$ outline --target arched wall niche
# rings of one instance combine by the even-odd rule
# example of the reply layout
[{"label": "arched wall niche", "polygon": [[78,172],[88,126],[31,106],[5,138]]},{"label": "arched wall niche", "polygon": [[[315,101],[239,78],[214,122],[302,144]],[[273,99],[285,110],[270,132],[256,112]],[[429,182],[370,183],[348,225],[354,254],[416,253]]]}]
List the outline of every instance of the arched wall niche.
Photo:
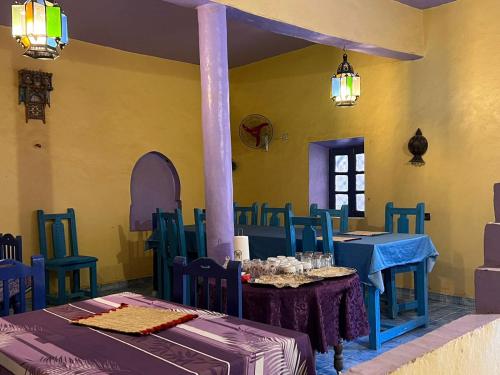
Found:
[{"label": "arched wall niche", "polygon": [[175,167],[171,160],[161,153],[156,151],[145,153],[136,163],[132,172],[130,190],[131,197],[130,214],[130,231],[148,231],[152,230],[152,213],[158,208],[171,212],[177,208],[181,208],[180,192],[181,188],[179,176]]}]

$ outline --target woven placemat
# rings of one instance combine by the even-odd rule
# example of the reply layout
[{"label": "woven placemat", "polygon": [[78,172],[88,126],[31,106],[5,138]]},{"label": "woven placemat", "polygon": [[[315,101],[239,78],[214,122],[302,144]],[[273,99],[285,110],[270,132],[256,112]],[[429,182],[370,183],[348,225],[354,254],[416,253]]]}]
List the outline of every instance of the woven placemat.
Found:
[{"label": "woven placemat", "polygon": [[120,307],[97,314],[72,320],[71,323],[73,324],[95,328],[110,331],[135,335],[146,335],[163,330],[196,318],[198,316],[193,314],[188,314],[167,309],[133,306],[122,304]]}]

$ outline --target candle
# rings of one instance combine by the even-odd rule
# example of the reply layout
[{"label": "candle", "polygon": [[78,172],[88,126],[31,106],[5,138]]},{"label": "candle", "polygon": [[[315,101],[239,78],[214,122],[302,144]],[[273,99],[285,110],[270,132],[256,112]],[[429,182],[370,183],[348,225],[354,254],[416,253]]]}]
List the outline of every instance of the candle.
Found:
[{"label": "candle", "polygon": [[249,241],[248,236],[234,236],[234,260],[239,261],[248,260],[250,259],[249,248]]}]

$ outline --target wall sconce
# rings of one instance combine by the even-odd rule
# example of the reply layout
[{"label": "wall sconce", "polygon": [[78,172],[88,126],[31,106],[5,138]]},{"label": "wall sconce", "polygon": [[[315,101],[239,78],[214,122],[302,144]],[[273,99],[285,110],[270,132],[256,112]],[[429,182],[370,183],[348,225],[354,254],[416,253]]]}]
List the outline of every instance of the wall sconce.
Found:
[{"label": "wall sconce", "polygon": [[41,71],[19,70],[19,104],[24,103],[25,105],[25,114],[26,124],[30,118],[31,119],[42,120],[45,125],[45,108],[48,104],[50,108],[50,93],[53,89],[52,82],[52,73],[46,73]]},{"label": "wall sconce", "polygon": [[422,157],[426,152],[428,148],[428,142],[426,138],[422,135],[422,131],[418,128],[415,135],[409,141],[408,145],[408,149],[413,156],[413,158],[409,161],[412,165],[417,166],[424,166],[425,162]]}]

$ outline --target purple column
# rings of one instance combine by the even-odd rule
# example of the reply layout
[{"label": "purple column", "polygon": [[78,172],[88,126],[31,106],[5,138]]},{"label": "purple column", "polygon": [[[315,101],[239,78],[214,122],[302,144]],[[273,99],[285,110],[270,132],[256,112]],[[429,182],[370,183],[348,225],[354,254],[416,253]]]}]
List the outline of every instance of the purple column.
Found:
[{"label": "purple column", "polygon": [[207,235],[207,254],[222,264],[227,256],[233,258],[233,239],[234,235],[232,170],[231,159],[231,143],[229,109],[229,97],[227,41],[226,8],[220,4],[208,3],[197,8],[199,29],[200,64],[202,97],[202,119],[204,154],[205,196],[207,215],[206,231]]}]

